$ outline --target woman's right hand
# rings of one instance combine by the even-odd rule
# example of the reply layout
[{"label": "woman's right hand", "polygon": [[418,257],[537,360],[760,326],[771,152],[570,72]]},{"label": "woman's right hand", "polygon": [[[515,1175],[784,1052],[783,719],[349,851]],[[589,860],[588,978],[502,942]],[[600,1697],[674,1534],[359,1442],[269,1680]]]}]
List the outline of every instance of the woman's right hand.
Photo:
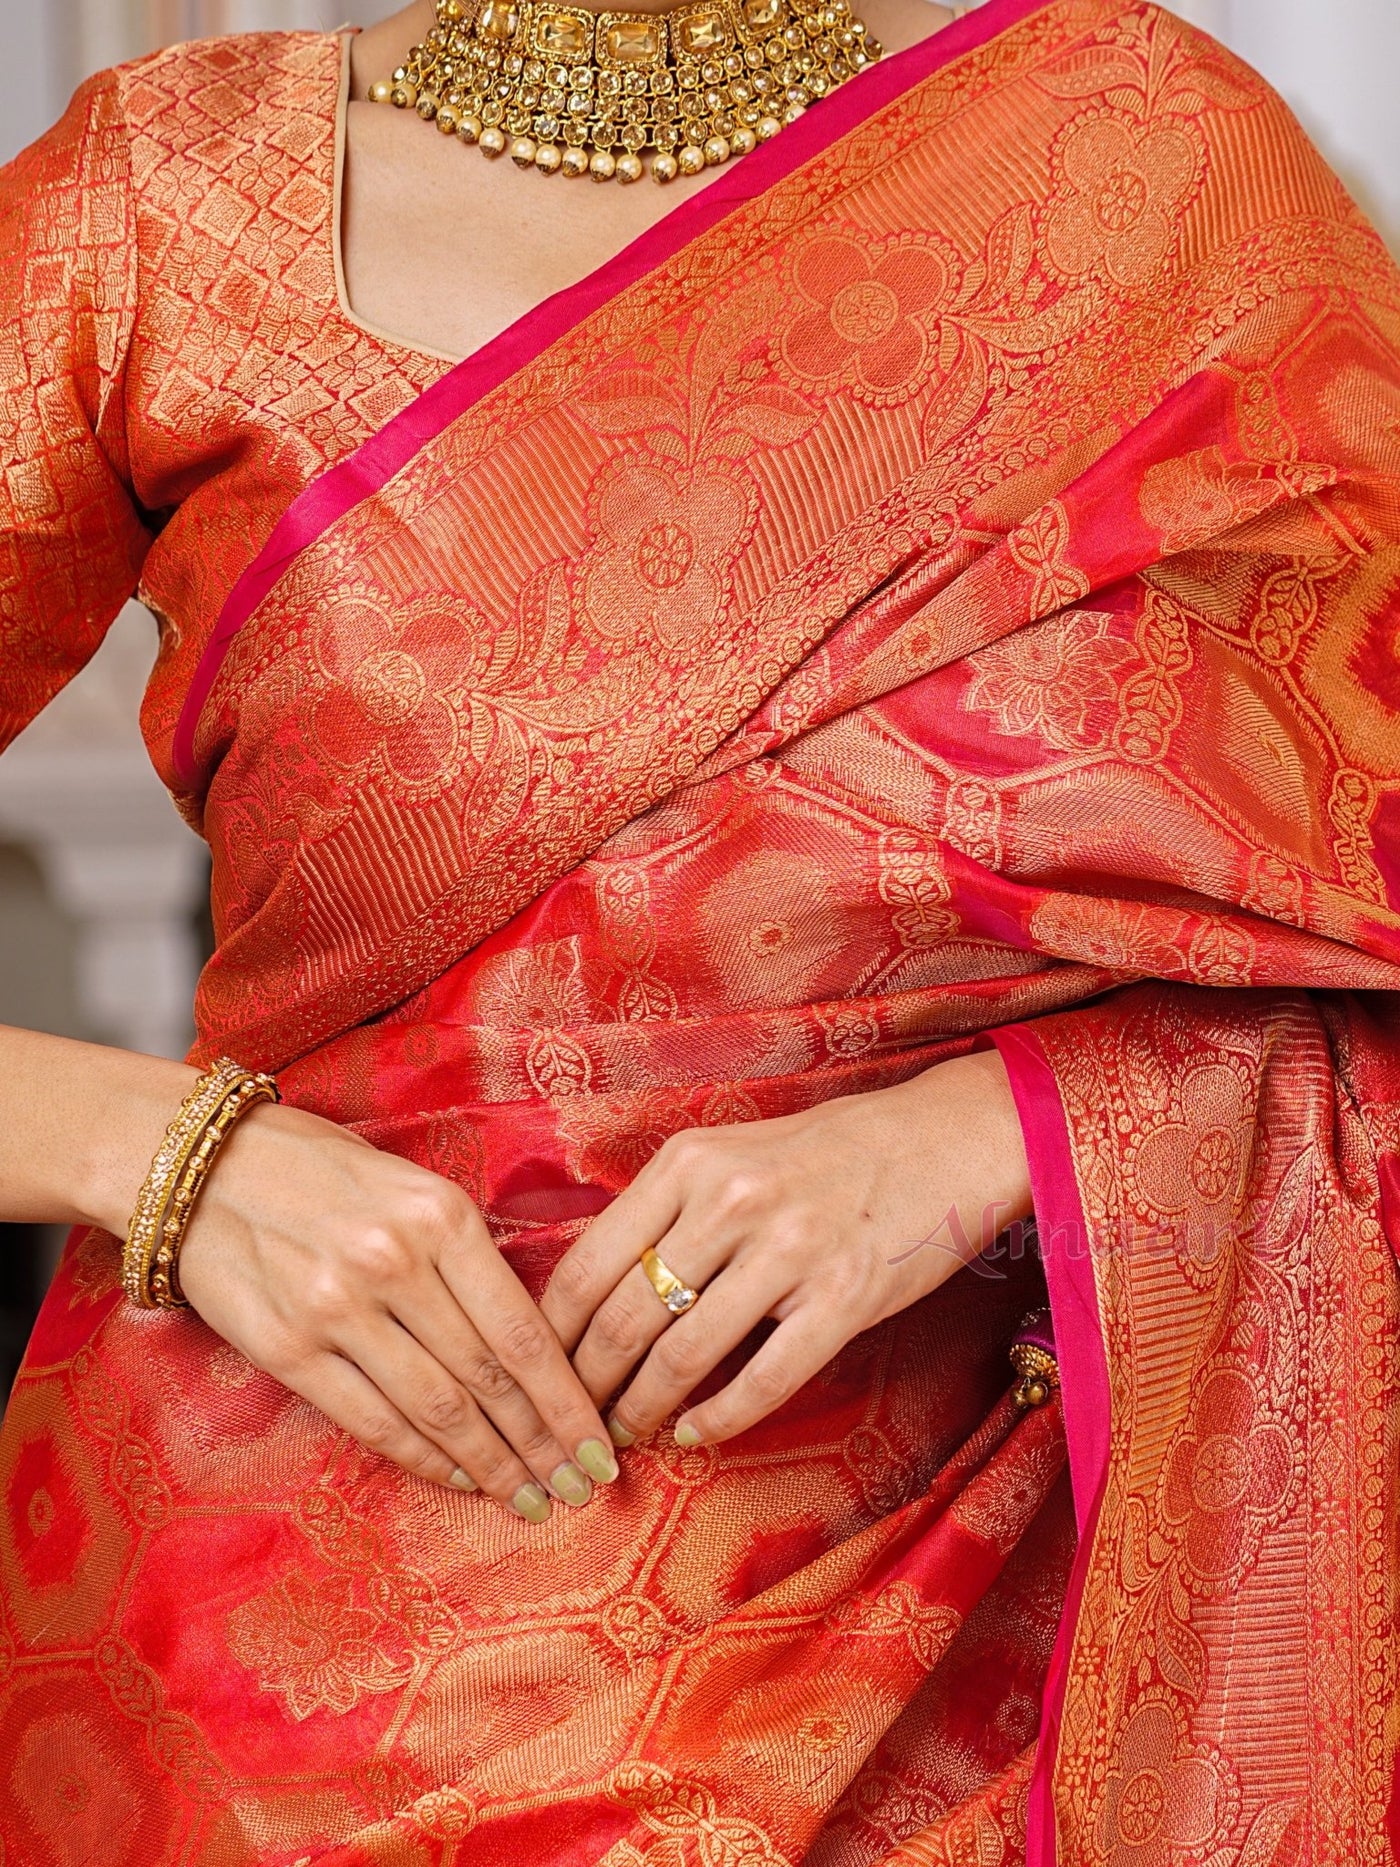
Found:
[{"label": "woman's right hand", "polygon": [[482,1491],[536,1523],[549,1516],[549,1492],[571,1505],[587,1502],[593,1481],[617,1476],[616,1460],[604,1424],[551,1329],[496,1247],[475,1205],[456,1185],[317,1116],[285,1107],[261,1106],[245,1116],[220,1152],[192,1217],[180,1259],[181,1286],[194,1309],[219,1335],[361,1442],[420,1478]]}]

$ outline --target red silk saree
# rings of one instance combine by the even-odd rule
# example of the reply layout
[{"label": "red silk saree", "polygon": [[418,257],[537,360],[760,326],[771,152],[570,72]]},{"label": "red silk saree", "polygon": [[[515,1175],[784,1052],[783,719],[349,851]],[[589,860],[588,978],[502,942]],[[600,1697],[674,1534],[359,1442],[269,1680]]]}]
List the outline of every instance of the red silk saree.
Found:
[{"label": "red silk saree", "polygon": [[[22,1864],[467,1867],[535,1858],[565,1867],[935,1866],[1259,1867],[1385,1861],[1397,1742],[1396,1347],[1400,1113],[1400,278],[1266,87],[1168,14],[1115,0],[999,1],[873,69],[675,211],[637,246],[375,420],[376,364],[325,418],[338,332],[271,318],[286,348],[177,380],[179,341],[208,356],[210,316],[285,301],[245,282],[303,262],[266,214],[313,216],[313,174],[192,208],[133,130],[134,195],[104,222],[70,392],[101,458],[53,443],[45,485],[11,472],[14,559],[75,616],[55,642],[6,595],[5,705],[18,724],[80,659],[136,573],[168,622],[146,722],[155,760],[212,845],[218,949],[201,985],[199,1050],[279,1069],[287,1096],[461,1182],[537,1288],[576,1231],[678,1127],[750,1120],[903,1078],[976,1043],[999,1045],[1023,1111],[1041,1256],[1004,1247],[849,1349],[766,1424],[723,1449],[636,1448],[609,1494],[539,1530],[404,1477],[350,1444],[188,1316],[134,1315],[119,1302],[113,1240],[76,1238],[49,1299],[0,1440],[0,1837]],[[182,320],[110,260],[124,234],[197,224],[236,256]],[[307,439],[264,448],[256,490],[189,438],[242,372],[293,406]],[[1006,1345],[1048,1294],[1064,1380],[1061,1401],[1024,1415],[1010,1401]],[[129,120],[177,88],[167,62],[124,82]],[[212,121],[238,57],[210,53],[198,94]],[[83,540],[105,581],[72,598]],[[91,143],[112,129],[107,92],[88,103]],[[197,159],[240,173],[211,128]]]}]

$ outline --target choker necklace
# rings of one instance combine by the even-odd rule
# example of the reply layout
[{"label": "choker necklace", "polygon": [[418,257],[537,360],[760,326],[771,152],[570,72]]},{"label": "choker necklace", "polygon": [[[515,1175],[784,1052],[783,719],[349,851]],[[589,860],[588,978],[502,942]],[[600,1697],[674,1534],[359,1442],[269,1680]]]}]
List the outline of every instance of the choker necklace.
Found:
[{"label": "choker necklace", "polygon": [[650,152],[652,178],[663,183],[746,153],[801,115],[805,108],[879,57],[882,50],[844,0],[690,0],[664,15],[605,12],[543,0],[436,0],[436,25],[393,75],[370,86],[369,100],[410,110],[493,159],[506,152],[521,169],[632,182],[644,174],[643,151]]}]

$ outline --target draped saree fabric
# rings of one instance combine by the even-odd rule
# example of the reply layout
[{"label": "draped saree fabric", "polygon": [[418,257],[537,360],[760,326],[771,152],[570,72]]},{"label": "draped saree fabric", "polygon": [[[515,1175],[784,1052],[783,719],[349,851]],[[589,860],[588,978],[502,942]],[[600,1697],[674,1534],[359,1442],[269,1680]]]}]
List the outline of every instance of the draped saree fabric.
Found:
[{"label": "draped saree fabric", "polygon": [[[414,394],[248,519],[218,602],[173,601],[146,722],[154,757],[212,846],[218,948],[201,984],[199,1052],[279,1069],[286,1096],[460,1182],[534,1290],[578,1231],[679,1128],[753,1120],[896,1082],[974,1044],[1000,1047],[1031,1153],[1040,1255],[1008,1238],[929,1299],[862,1336],[764,1425],[723,1448],[635,1447],[617,1486],[540,1530],[403,1476],[355,1447],[187,1315],[134,1315],[119,1302],[113,1240],[77,1236],[47,1304],[0,1443],[0,1837],[23,1866],[464,1867],[533,1859],[565,1867],[1268,1866],[1385,1861],[1397,1741],[1396,1347],[1400,1164],[1400,278],[1276,98],[1212,43],[1156,9],[1115,0],[995,1],[835,94],[601,270]],[[1059,1402],[1024,1414],[1010,1400],[1007,1345],[1048,1293],[1065,1384]],[[8,622],[7,703],[21,714],[60,656]],[[126,380],[134,480],[143,473],[141,383]]]}]

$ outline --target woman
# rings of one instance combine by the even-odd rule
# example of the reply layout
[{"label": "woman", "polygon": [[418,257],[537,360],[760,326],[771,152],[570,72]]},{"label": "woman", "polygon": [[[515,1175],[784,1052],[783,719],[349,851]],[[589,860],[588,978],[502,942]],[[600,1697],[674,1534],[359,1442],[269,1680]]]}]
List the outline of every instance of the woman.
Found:
[{"label": "woman", "polygon": [[[144,725],[155,764],[212,847],[218,947],[201,984],[196,1055],[276,1072],[285,1106],[256,1106],[214,1158],[178,1266],[190,1312],[138,1310],[121,1294],[119,1238],[192,1068],[8,1032],[0,1163],[5,1215],[77,1225],[4,1425],[2,1837],[16,1862],[247,1864],[1108,1863],[1382,1861],[1395,1757],[1396,1258],[1400,1226],[1400,279],[1276,97],[1208,40],[1136,0],[998,0],[957,21],[904,0],[823,15],[764,1],[660,15],[422,1],[358,38],[277,34],[175,49],[96,80],[5,179],[5,716],[16,731],[82,663],[135,586],[163,623]],[[667,188],[577,188],[651,166]]]}]

